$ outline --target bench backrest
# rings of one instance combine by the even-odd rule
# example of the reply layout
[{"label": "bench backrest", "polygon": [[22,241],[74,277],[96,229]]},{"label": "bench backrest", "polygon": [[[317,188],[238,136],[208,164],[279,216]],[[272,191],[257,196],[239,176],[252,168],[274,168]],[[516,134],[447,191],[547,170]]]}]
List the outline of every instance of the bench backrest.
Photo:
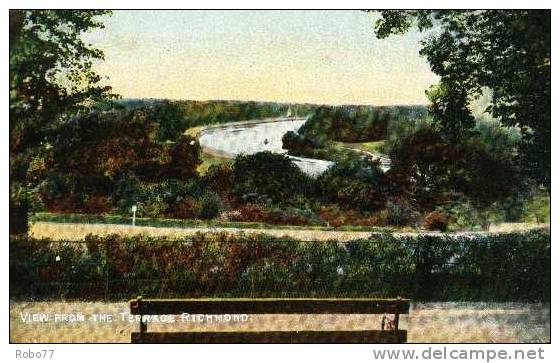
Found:
[{"label": "bench backrest", "polygon": [[398,330],[399,314],[408,314],[410,301],[406,299],[381,299],[359,298],[346,299],[330,298],[264,298],[259,299],[237,298],[215,299],[144,299],[140,297],[130,302],[131,315],[179,315],[184,313],[193,314],[393,314],[394,318],[391,322],[391,328],[384,331],[385,323],[384,317],[381,330],[355,331],[347,331],[269,332],[203,332],[147,333],[147,324],[142,318],[140,324],[140,332],[132,334],[132,342],[224,342],[228,343],[237,342],[324,342],[332,340],[336,342],[401,342],[406,341],[406,331]]},{"label": "bench backrest", "polygon": [[178,300],[138,299],[131,301],[131,313],[137,315],[148,315],[181,314],[185,312],[192,314],[381,314],[385,313],[394,314],[407,314],[409,310],[410,300],[399,299],[281,299],[232,299],[182,299]]}]

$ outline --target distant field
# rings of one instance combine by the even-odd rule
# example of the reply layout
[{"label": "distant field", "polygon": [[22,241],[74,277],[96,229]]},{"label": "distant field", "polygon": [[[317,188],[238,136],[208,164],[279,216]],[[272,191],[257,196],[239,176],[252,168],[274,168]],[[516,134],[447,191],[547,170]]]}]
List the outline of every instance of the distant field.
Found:
[{"label": "distant field", "polygon": [[[550,342],[550,304],[510,303],[427,303],[413,305],[409,316],[402,316],[401,327],[408,330],[408,342],[413,343],[541,343]],[[112,303],[96,302],[10,302],[10,343],[48,343],[52,342],[79,343],[126,343],[130,341],[130,332],[138,330],[137,323],[123,322],[120,313],[128,314],[130,308],[126,302]],[[151,323],[149,329],[155,331],[173,330],[210,331],[245,330],[291,330],[296,328],[311,330],[327,329],[331,330],[379,328],[380,316],[359,315],[252,315],[247,322],[227,323],[206,322],[198,323],[177,323],[166,326],[161,324]],[[113,314],[117,321],[112,323],[87,322],[77,323],[46,322],[42,323],[23,323],[20,313],[82,313],[88,316],[95,313]]]}]

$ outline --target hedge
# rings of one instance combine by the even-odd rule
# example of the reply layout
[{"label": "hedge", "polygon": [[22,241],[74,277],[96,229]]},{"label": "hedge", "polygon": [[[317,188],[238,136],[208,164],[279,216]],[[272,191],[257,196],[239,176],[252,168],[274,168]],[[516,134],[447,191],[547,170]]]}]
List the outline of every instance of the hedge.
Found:
[{"label": "hedge", "polygon": [[372,235],[369,239],[346,242],[328,241],[301,241],[264,235],[229,235],[222,233],[207,233],[177,240],[172,240],[159,237],[87,236],[85,241],[57,241],[20,237],[10,239],[10,295],[12,299],[126,299],[139,295],[147,297],[198,297],[202,296],[279,297],[405,297],[420,301],[550,301],[550,233],[536,230],[520,233],[469,236],[435,235],[406,236],[386,234]]}]

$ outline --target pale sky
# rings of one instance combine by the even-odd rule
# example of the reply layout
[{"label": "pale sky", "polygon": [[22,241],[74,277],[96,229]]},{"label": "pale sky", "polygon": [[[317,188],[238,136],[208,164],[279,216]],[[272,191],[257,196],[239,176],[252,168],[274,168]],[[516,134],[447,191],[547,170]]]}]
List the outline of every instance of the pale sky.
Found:
[{"label": "pale sky", "polygon": [[415,32],[382,40],[375,39],[373,27],[374,16],[356,11],[115,11],[111,17],[105,20],[106,29],[87,35],[86,40],[105,51],[105,61],[96,65],[97,72],[107,76],[115,92],[127,98],[160,98],[206,100],[210,99],[251,100],[337,104],[365,104],[382,105],[405,104],[427,104],[425,89],[437,82],[437,78],[430,70],[426,60],[418,54],[420,35]]}]

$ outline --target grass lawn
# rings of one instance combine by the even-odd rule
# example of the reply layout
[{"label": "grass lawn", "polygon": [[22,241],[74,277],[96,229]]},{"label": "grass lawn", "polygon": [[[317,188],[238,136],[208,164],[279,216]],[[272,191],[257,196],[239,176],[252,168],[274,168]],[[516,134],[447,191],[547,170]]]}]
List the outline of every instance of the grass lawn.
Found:
[{"label": "grass lawn", "polygon": [[[224,163],[231,163],[232,161],[231,159],[214,155],[209,154],[202,151],[201,154],[202,163],[197,167],[197,171],[203,176],[207,171],[210,166],[219,164]],[[183,134],[190,136],[197,139],[200,133],[206,126],[197,126],[187,129]]]},{"label": "grass lawn", "polygon": [[354,143],[338,142],[336,143],[342,146],[346,147],[360,150],[376,154],[382,154],[384,153],[383,149],[385,142],[385,140],[381,140],[379,141],[375,141],[359,143]]},{"label": "grass lawn", "polygon": [[184,132],[185,135],[190,136],[194,138],[197,138],[199,134],[205,127],[206,126],[197,126],[189,128]]},{"label": "grass lawn", "polygon": [[202,163],[197,167],[197,171],[202,175],[206,174],[210,166],[225,163],[232,163],[233,161],[234,160],[228,158],[217,156],[212,155],[202,152],[201,155]]}]

